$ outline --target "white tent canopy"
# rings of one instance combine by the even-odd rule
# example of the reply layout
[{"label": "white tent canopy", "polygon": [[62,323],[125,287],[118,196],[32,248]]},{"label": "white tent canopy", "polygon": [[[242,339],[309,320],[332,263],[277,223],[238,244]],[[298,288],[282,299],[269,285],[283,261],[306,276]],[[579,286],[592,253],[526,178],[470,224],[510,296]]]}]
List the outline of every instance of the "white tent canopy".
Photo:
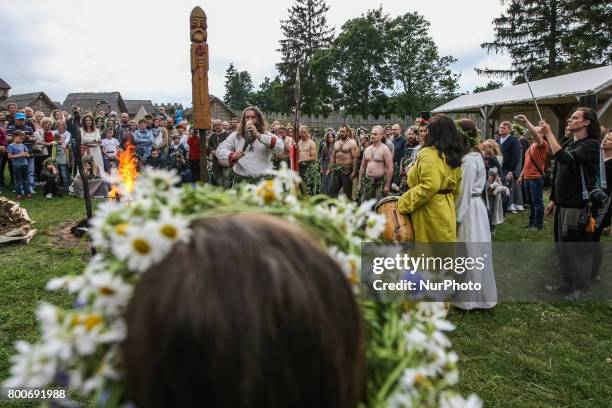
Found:
[{"label": "white tent canopy", "polygon": [[[533,92],[538,102],[547,103],[561,102],[558,99],[579,97],[585,95],[598,93],[612,86],[612,65],[530,82]],[[527,84],[517,85],[473,94],[463,95],[433,110],[434,113],[449,112],[479,112],[483,106],[496,106],[523,103],[529,103],[532,99]]]}]

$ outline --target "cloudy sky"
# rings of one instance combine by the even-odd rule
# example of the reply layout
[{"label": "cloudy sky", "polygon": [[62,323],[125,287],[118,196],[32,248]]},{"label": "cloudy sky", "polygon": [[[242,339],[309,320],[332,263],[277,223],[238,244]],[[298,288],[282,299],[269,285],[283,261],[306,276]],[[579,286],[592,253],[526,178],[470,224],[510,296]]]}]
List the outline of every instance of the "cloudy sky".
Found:
[{"label": "cloudy sky", "polygon": [[[207,14],[210,57],[209,85],[211,93],[220,97],[224,95],[224,73],[231,61],[238,69],[250,72],[257,87],[265,76],[275,77],[275,65],[281,55],[276,51],[281,34],[279,20],[286,18],[293,0],[238,1],[150,0],[106,0],[99,2],[91,0],[23,0],[12,2],[1,0],[0,5],[0,38],[4,38],[0,60],[0,77],[12,86],[11,94],[44,91],[54,100],[63,102],[69,92],[102,91],[120,91],[124,99],[151,99],[155,102],[180,102],[190,105],[189,36],[188,14],[195,5],[200,5]],[[431,33],[442,55],[452,55],[459,60],[452,68],[461,75],[460,85],[463,91],[472,91],[475,86],[485,84],[489,79],[475,75],[474,67],[500,68],[509,66],[509,58],[504,55],[488,55],[478,44],[493,39],[492,19],[498,16],[502,10],[499,0],[471,0],[468,7],[465,2],[446,0],[329,0],[328,22],[337,32],[344,22],[382,4],[385,11],[393,16],[413,11],[419,12],[431,22]]]}]

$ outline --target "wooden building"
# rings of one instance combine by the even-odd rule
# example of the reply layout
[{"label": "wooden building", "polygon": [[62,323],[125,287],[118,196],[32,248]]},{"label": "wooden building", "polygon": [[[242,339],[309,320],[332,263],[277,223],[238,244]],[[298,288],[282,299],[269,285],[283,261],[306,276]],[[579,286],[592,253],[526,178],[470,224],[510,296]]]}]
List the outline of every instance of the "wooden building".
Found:
[{"label": "wooden building", "polygon": [[233,112],[231,108],[220,99],[213,95],[209,95],[210,104],[211,118],[216,119],[220,119],[223,121],[230,121],[234,117],[239,117],[240,115]]},{"label": "wooden building", "polygon": [[2,79],[0,77],[0,100],[3,100],[9,97],[9,91],[11,88],[11,86],[6,82]]},{"label": "wooden building", "polygon": [[124,100],[119,92],[86,92],[84,93],[72,93],[68,94],[63,104],[63,109],[69,112],[73,111],[71,106],[75,105],[80,106],[81,112],[90,111],[103,110],[108,113],[108,106],[106,103],[110,104],[110,110],[115,112],[119,115],[128,111]]},{"label": "wooden building", "polygon": [[50,116],[51,112],[56,109],[61,109],[61,106],[56,105],[44,92],[33,92],[35,93],[18,94],[10,96],[0,103],[0,107],[6,109],[8,103],[12,102],[17,104],[19,108],[31,107],[35,111],[40,111],[44,112],[46,116]]},{"label": "wooden building", "polygon": [[124,100],[127,110],[128,115],[131,119],[135,118],[139,111],[142,106],[146,114],[156,115],[156,110],[151,100]]}]

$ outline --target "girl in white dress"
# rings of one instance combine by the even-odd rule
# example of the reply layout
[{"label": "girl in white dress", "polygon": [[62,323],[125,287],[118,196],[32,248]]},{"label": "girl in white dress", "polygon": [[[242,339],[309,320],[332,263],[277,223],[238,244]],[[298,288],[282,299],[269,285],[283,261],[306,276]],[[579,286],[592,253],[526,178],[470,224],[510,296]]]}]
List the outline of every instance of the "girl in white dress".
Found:
[{"label": "girl in white dress", "polygon": [[101,135],[99,129],[95,127],[95,123],[93,117],[90,115],[85,115],[82,120],[81,137],[81,149],[83,157],[88,156],[92,156],[94,161],[94,165],[98,167],[99,171],[99,174],[104,174],[104,167],[102,154],[100,146],[101,142]]},{"label": "girl in white dress", "polygon": [[478,308],[493,308],[497,302],[497,292],[492,262],[492,254],[491,237],[487,209],[483,197],[487,173],[482,154],[479,150],[477,132],[474,122],[469,119],[462,119],[456,123],[461,135],[463,135],[470,150],[462,159],[462,181],[460,193],[455,203],[456,213],[458,226],[457,231],[457,241],[466,243],[466,255],[473,258],[484,257],[484,270],[468,270],[458,280],[462,282],[472,282],[481,284],[481,291],[458,291],[454,297],[453,303],[456,307],[467,310]]}]

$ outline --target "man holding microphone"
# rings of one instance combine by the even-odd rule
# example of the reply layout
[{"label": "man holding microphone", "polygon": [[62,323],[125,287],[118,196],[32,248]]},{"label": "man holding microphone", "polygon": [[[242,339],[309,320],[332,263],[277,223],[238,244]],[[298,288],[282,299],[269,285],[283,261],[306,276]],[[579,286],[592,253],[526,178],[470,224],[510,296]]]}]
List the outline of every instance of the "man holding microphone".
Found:
[{"label": "man holding microphone", "polygon": [[268,132],[266,123],[262,113],[256,106],[249,106],[243,112],[238,127],[217,148],[216,155],[219,160],[226,162],[233,166],[234,186],[244,182],[253,184],[258,182],[269,174],[273,167],[272,159],[273,155],[281,153],[284,147],[282,139]]}]

